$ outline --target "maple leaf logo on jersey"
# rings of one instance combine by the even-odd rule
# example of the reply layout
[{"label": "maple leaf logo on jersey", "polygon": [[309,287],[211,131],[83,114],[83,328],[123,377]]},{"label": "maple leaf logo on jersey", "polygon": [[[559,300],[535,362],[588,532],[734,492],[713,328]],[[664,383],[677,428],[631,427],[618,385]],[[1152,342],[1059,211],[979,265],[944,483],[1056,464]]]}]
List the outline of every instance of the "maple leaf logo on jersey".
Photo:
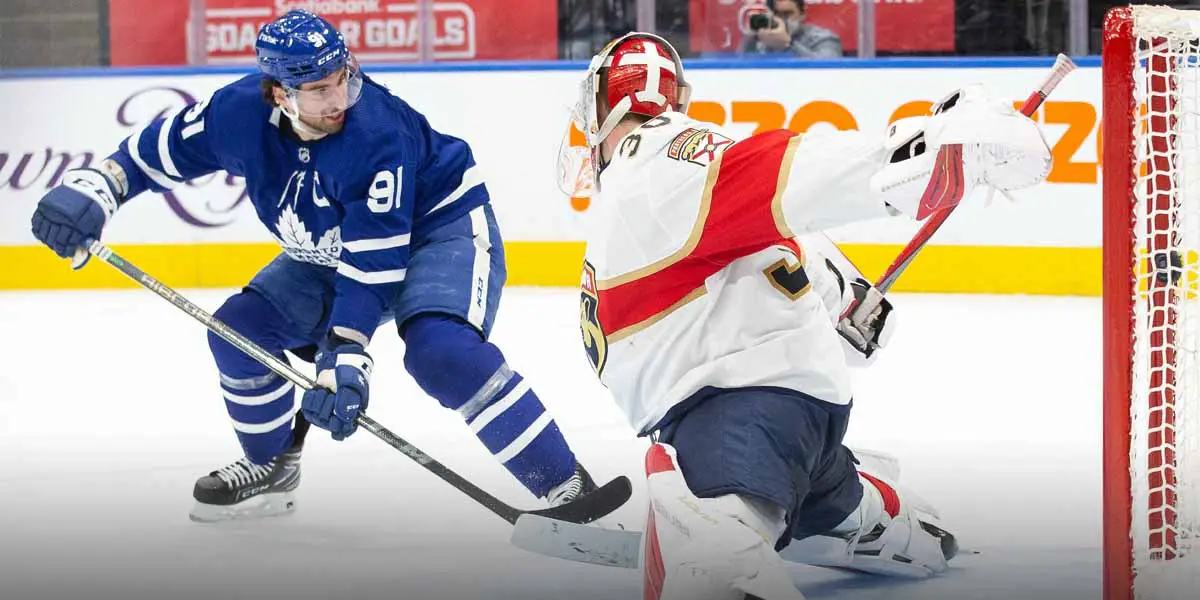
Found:
[{"label": "maple leaf logo on jersey", "polygon": [[330,267],[336,267],[341,250],[340,227],[336,226],[325,232],[318,241],[314,243],[312,235],[292,207],[288,205],[283,208],[275,227],[278,233],[276,238],[280,245],[289,256],[298,261]]}]

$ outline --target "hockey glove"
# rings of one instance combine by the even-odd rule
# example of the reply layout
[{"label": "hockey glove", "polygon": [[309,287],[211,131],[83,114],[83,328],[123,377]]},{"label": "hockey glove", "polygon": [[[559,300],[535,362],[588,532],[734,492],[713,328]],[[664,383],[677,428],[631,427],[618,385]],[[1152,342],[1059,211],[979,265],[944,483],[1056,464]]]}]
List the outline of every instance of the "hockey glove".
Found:
[{"label": "hockey glove", "polygon": [[360,413],[366,410],[369,399],[369,380],[374,363],[361,344],[334,338],[316,357],[317,375],[317,387],[304,393],[301,405],[304,417],[313,424],[331,432],[333,439],[341,441],[353,434],[357,428],[356,421]]},{"label": "hockey glove", "polygon": [[848,343],[868,358],[878,349],[884,347],[892,332],[891,324],[888,319],[892,312],[892,304],[864,279],[859,278],[849,283],[854,296],[854,309],[840,319],[837,325],[837,330]]},{"label": "hockey glove", "polygon": [[99,239],[101,231],[117,209],[119,195],[113,183],[100,171],[88,168],[68,170],[63,176],[62,183],[48,191],[39,202],[32,217],[32,231],[34,236],[61,257],[68,258],[73,256],[77,248],[83,247],[88,239]]}]

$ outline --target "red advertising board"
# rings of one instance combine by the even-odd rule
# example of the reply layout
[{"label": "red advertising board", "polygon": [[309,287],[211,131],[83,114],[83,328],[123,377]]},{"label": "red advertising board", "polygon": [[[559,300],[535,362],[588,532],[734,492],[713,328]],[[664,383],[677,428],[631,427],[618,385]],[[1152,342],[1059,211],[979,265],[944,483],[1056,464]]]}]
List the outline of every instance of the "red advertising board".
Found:
[{"label": "red advertising board", "polygon": [[[954,0],[875,0],[876,50],[888,52],[930,52],[953,51],[955,47],[955,17]],[[764,0],[690,0],[691,51],[695,52],[724,53],[738,51],[747,32],[750,14],[765,12]],[[857,49],[857,22],[858,0],[802,0],[805,4],[807,22],[829,29],[840,37],[845,51],[852,52]]]},{"label": "red advertising board", "polygon": [[[208,63],[251,63],[258,28],[290,9],[309,9],[329,19],[345,36],[354,53],[363,61],[411,61],[419,58],[421,25],[416,0],[206,0],[203,4],[203,40]],[[556,59],[557,55],[557,0],[441,0],[430,3],[433,20],[432,51],[434,60]],[[179,64],[187,62],[187,48],[190,30],[187,2],[154,0],[111,0],[111,54],[113,65]]]}]

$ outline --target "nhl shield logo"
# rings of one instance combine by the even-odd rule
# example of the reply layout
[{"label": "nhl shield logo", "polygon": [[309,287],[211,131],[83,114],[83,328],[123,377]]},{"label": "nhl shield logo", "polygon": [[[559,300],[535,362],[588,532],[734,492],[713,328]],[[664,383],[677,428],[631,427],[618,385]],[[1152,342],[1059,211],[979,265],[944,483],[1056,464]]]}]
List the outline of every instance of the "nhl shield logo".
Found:
[{"label": "nhl shield logo", "polygon": [[303,163],[308,163],[310,160],[310,150],[306,147],[302,147],[298,149],[298,154],[299,160]]}]

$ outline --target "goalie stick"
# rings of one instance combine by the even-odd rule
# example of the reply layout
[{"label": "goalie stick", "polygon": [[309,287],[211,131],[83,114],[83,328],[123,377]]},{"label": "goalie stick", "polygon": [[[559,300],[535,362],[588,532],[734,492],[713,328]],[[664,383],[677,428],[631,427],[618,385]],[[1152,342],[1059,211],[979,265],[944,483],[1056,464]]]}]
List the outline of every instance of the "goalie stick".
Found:
[{"label": "goalie stick", "polygon": [[[950,144],[940,147],[935,160],[933,173],[919,204],[917,218],[929,217],[860,303],[854,301],[843,315],[852,315],[855,320],[866,322],[868,316],[878,308],[887,293],[935,233],[945,222],[964,196],[963,179],[962,144]],[[1076,66],[1071,59],[1064,54],[1059,54],[1045,81],[1024,102],[1020,109],[1021,114],[1031,116],[1057,86]]]},{"label": "goalie stick", "polygon": [[[587,523],[611,513],[625,503],[631,495],[631,485],[627,477],[619,476],[598,489],[572,502],[546,509],[526,511],[511,506],[488,493],[367,416],[359,413],[357,424],[511,524],[517,525],[520,517],[527,514],[563,522]],[[95,256],[196,319],[212,331],[246,354],[281,376],[305,390],[313,389],[317,383],[268,352],[181,295],[177,292],[122,258],[99,241],[89,241],[86,252],[81,248],[75,253],[74,264],[82,265],[88,254]]]}]

